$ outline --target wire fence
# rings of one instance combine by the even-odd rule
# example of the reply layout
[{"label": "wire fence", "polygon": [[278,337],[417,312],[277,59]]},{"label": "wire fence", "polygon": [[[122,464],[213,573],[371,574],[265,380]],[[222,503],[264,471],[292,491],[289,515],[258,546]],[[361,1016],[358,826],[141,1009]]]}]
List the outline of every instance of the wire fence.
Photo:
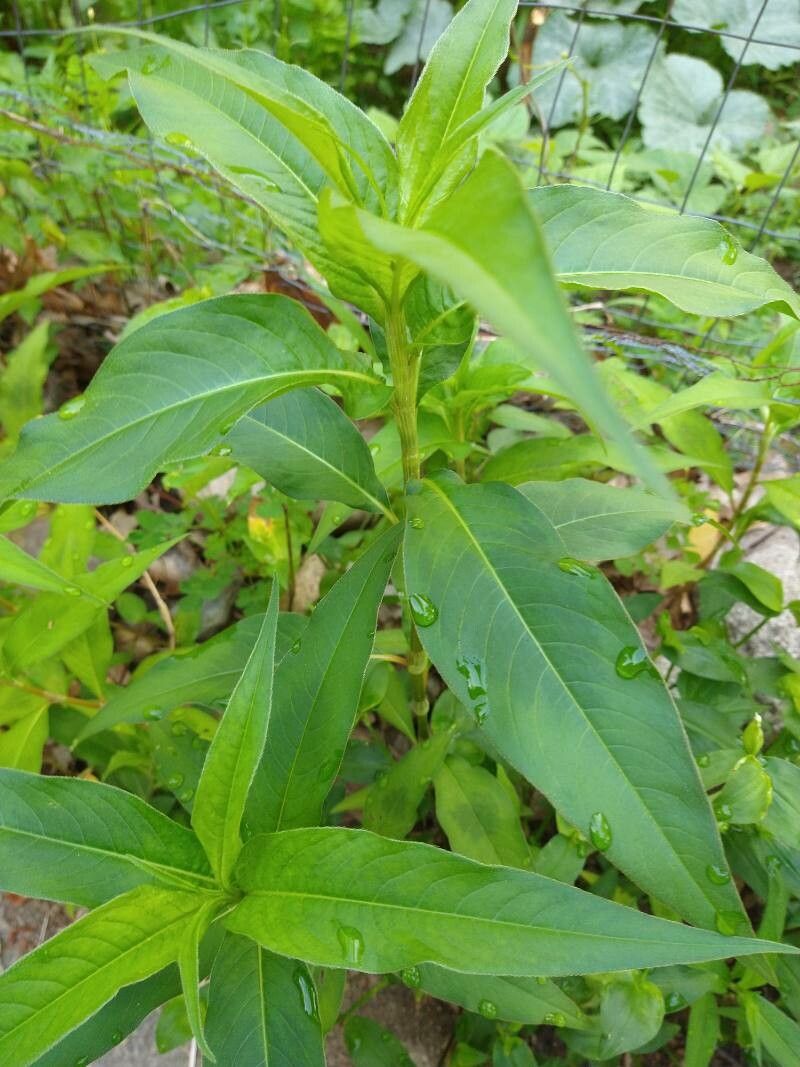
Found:
[{"label": "wire fence", "polygon": [[[35,170],[43,179],[56,179],[58,162],[48,145],[79,147],[110,160],[115,172],[136,181],[136,203],[114,208],[122,224],[136,225],[137,217],[174,226],[180,239],[212,256],[239,254],[259,261],[274,241],[250,199],[227,186],[197,157],[154,140],[147,132],[123,132],[95,119],[86,67],[88,49],[96,43],[85,31],[99,24],[145,28],[184,38],[189,28],[194,43],[208,43],[236,11],[252,15],[264,7],[263,0],[213,0],[166,9],[152,0],[121,0],[130,17],[108,19],[117,10],[104,0],[87,7],[84,0],[68,0],[72,25],[63,25],[66,2],[56,9],[62,24],[45,25],[43,0],[9,0],[0,21],[0,51],[15,52],[25,64],[23,86],[0,82],[0,119],[37,139]],[[780,41],[771,30],[770,6],[779,0],[753,0],[749,27],[702,26],[701,7],[693,4],[689,22],[674,17],[675,0],[655,4],[588,0],[569,4],[555,0],[521,0],[510,64],[524,79],[537,61],[537,36],[550,18],[566,19],[570,37],[563,52],[575,59],[603,26],[646,27],[649,35],[629,104],[620,121],[603,127],[608,152],[602,176],[580,165],[577,151],[560,158],[551,151],[559,133],[558,110],[574,72],[565,67],[556,80],[546,108],[534,107],[530,137],[538,144],[531,185],[569,180],[606,189],[619,188],[632,144],[638,147],[641,134],[640,106],[673,34],[691,34],[693,40],[722,44],[725,78],[684,181],[669,196],[656,187],[624,190],[644,203],[672,206],[681,213],[713,217],[737,233],[748,251],[763,252],[777,246],[790,261],[800,262],[800,225],[791,212],[777,210],[791,202],[800,172],[800,139],[789,152],[785,166],[759,194],[760,212],[698,211],[694,197],[707,179],[706,169],[719,130],[753,48],[792,50],[800,64],[800,27],[787,27]],[[718,351],[746,356],[760,342],[746,331],[738,333],[727,322],[721,338],[717,323],[667,322],[652,314],[650,301],[638,296],[604,305],[604,320],[612,325],[610,344],[624,348],[633,359],[657,359],[680,367],[692,379],[707,371],[707,357]],[[68,106],[57,111],[38,93],[36,75],[42,68],[42,45],[63,45],[63,38],[74,39],[82,97],[78,114]],[[377,46],[359,41],[359,18],[376,0],[343,0],[341,48],[336,73],[327,78],[343,91],[352,85],[352,69],[366,51],[374,53]],[[426,57],[428,28],[443,0],[416,0],[418,34],[415,55],[397,76],[410,93]],[[273,0],[271,21],[254,45],[271,51],[277,48],[282,21],[291,13],[292,4]],[[187,203],[186,186],[193,181],[214,194],[199,207]],[[651,342],[642,338],[666,327],[674,340]],[[591,113],[577,120],[592,131]],[[16,209],[22,223],[28,205],[21,203]],[[602,338],[603,325],[591,327],[594,337]],[[96,223],[103,226],[102,209]]]}]

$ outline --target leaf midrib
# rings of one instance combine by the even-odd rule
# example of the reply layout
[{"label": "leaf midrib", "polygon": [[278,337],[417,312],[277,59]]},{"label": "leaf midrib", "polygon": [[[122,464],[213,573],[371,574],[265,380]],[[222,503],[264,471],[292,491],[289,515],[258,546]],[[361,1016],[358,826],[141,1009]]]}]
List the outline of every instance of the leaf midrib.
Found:
[{"label": "leaf midrib", "polygon": [[633,783],[602,736],[586,715],[581,705],[543,648],[521,613],[509,591],[458,511],[444,492],[432,481],[426,479],[426,485],[437,494],[466,534],[468,540],[484,564],[488,572],[519,620],[520,624],[532,643],[539,652],[550,671],[584,721],[587,728],[606,751],[609,759],[617,769],[661,839],[665,842],[671,854],[677,858],[695,888],[700,890],[700,894],[707,905],[716,910],[714,903],[688,867],[680,854],[675,848]]}]

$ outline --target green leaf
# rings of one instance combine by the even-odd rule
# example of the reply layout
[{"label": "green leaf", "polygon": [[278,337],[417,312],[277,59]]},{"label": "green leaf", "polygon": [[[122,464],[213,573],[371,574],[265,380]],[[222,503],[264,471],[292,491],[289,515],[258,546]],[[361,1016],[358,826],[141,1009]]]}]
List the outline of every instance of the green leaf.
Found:
[{"label": "green leaf", "polygon": [[50,322],[44,321],[34,327],[16,348],[7,355],[0,382],[0,420],[8,440],[15,441],[22,426],[25,422],[41,413],[43,402],[42,390],[49,366],[48,351]]},{"label": "green leaf", "polygon": [[721,791],[714,796],[714,806],[720,820],[740,825],[762,822],[772,802],[773,788],[770,776],[756,756],[744,756],[736,765]]},{"label": "green leaf", "polygon": [[119,594],[140,577],[149,566],[176,542],[170,540],[133,555],[127,555],[100,565],[93,571],[71,580],[69,593],[43,593],[31,601],[15,616],[3,642],[2,653],[6,668],[11,672],[23,671],[56,654],[95,623],[108,609]]},{"label": "green leaf", "polygon": [[458,145],[453,138],[455,131],[482,109],[486,88],[507,55],[509,44],[509,25],[517,7],[514,0],[470,0],[456,16],[434,46],[398,127],[396,145],[401,177],[401,220],[410,222],[425,199],[425,189],[429,192],[455,155],[457,160],[450,168],[445,187],[439,190],[440,197],[455,186],[477,159],[477,142]]},{"label": "green leaf", "polygon": [[194,1038],[204,1058],[211,1062],[215,1062],[215,1057],[206,1040],[203,1023],[203,1011],[200,995],[201,966],[200,955],[200,944],[225,903],[221,897],[215,896],[209,898],[199,906],[190,923],[180,946],[178,957],[178,964],[187,1017]]},{"label": "green leaf", "polygon": [[715,994],[707,993],[693,1004],[690,1011],[687,1031],[685,1055],[685,1067],[708,1067],[717,1045],[720,1034],[719,1014]]},{"label": "green leaf", "polygon": [[[99,732],[124,723],[134,723],[161,716],[179,705],[212,704],[228,699],[251,653],[263,621],[263,615],[248,616],[199,645],[161,660],[145,672],[136,675],[128,686],[113,693],[107,703],[87,725],[79,736],[78,743]],[[276,661],[280,662],[288,653],[306,626],[307,620],[299,614],[283,613],[279,616],[277,635]]]},{"label": "green leaf", "polygon": [[[586,187],[559,185],[530,190],[529,196],[541,223],[559,281],[567,284],[599,289],[646,291],[660,295],[691,314],[726,317],[745,314],[764,305],[800,317],[800,298],[765,260],[746,251],[718,222],[662,209],[649,208],[624,195]],[[751,386],[769,394],[768,383],[740,383],[728,378],[731,385]],[[710,385],[708,402],[727,407],[724,391],[716,402]],[[718,384],[726,376],[720,373],[711,376]],[[686,396],[692,389],[678,393],[675,400]]]},{"label": "green leaf", "polygon": [[93,906],[145,883],[173,881],[211,885],[211,872],[199,843],[193,834],[139,798],[114,787],[75,778],[45,777],[7,769],[0,770],[0,883],[3,889],[23,895]]},{"label": "green leaf", "polygon": [[373,644],[377,612],[397,551],[400,531],[398,525],[383,532],[318,604],[299,641],[276,671],[273,711],[269,723],[263,760],[254,780],[245,815],[245,834],[313,824],[320,820],[323,803],[335,779],[355,720],[362,683]]},{"label": "green leaf", "polygon": [[575,1003],[553,982],[545,979],[463,974],[430,964],[424,964],[418,968],[420,979],[419,987],[431,996],[457,1004],[471,1011],[509,1022],[532,1024],[555,1024],[581,1030],[587,1026],[587,1019]]},{"label": "green leaf", "polygon": [[204,896],[143,885],[93,911],[26,956],[0,976],[0,1000],[5,1007],[0,1022],[0,1062],[26,1067],[67,1033],[109,1001],[120,988],[155,974],[177,958],[181,941]]},{"label": "green leaf", "polygon": [[[744,410],[769,404],[773,397],[774,385],[766,381],[753,381],[732,378],[721,372],[712,372],[693,385],[674,394],[647,412],[646,424],[659,423],[675,415],[700,407],[714,407]],[[798,313],[800,313],[800,300],[792,293]]]},{"label": "green leaf", "polygon": [[362,822],[365,828],[392,838],[402,839],[412,830],[416,822],[418,809],[434,776],[439,769],[453,740],[453,732],[444,731],[415,746],[400,760],[393,763],[389,769],[378,778],[368,793],[364,805]]},{"label": "green leaf", "polygon": [[[153,320],[113,348],[84,395],[81,407],[66,420],[61,413],[35,420],[24,428],[16,454],[6,462],[0,484],[0,496],[96,503],[109,503],[130,499],[158,473],[174,463],[206,452],[220,442],[235,421],[255,405],[292,388],[324,382],[373,381],[369,376],[345,368],[339,352],[304,308],[279,294],[230,296],[204,301]],[[86,479],[87,463],[92,469],[92,479]]]},{"label": "green leaf", "polygon": [[0,295],[0,322],[21,307],[52,289],[95,274],[119,270],[119,266],[112,264],[97,264],[90,266],[72,267],[57,271],[41,273],[32,277],[22,288]]},{"label": "green leaf", "polygon": [[623,489],[584,479],[568,479],[561,481],[528,482],[519,486],[519,491],[547,517],[563,541],[568,554],[580,560],[616,559],[639,552],[663,534],[676,522],[688,522],[689,514],[684,506],[634,488]]},{"label": "green leaf", "polygon": [[560,813],[587,836],[599,821],[609,829],[598,846],[634,881],[692,921],[713,928],[717,910],[742,910],[733,884],[714,885],[705,873],[709,863],[727,868],[717,829],[674,704],[643,650],[640,637],[606,578],[593,569],[575,568],[562,539],[544,515],[518,492],[502,485],[465,486],[452,476],[425,482],[422,493],[408,497],[410,518],[423,522],[424,534],[408,523],[404,552],[407,593],[427,596],[439,612],[435,622],[419,631],[424,646],[446,683],[473,712],[492,746],[547,796]]},{"label": "green leaf", "polygon": [[321,241],[317,225],[317,199],[328,180],[372,209],[392,210],[397,200],[397,165],[390,147],[378,129],[359,109],[311,74],[255,49],[236,52],[193,48],[176,40],[133,31],[128,32],[151,43],[110,56],[92,56],[92,63],[106,76],[127,68],[132,92],[144,118],[155,134],[168,142],[201,153],[224,178],[263,208],[336,288],[362,307],[368,306],[370,288],[338,255]]},{"label": "green leaf", "polygon": [[246,842],[237,865],[237,881],[245,896],[225,920],[229,929],[252,938],[276,952],[320,965],[374,972],[398,971],[429,961],[464,973],[549,976],[664,965],[767,951],[793,952],[797,949],[755,939],[728,937],[653,917],[528,872],[485,866],[419,842],[398,842],[363,831],[340,828],[311,828],[261,835]]},{"label": "green leaf", "polygon": [[455,294],[468,302],[516,345],[529,368],[547,371],[596,428],[609,435],[639,474],[654,487],[664,490],[664,480],[637,446],[598,383],[589,360],[580,344],[551,269],[543,234],[513,165],[495,152],[487,151],[474,171],[437,209],[422,229],[408,230],[351,207],[332,208],[345,213],[351,225],[359,229],[383,253],[402,257],[449,285]]},{"label": "green leaf", "polygon": [[206,1030],[207,1039],[221,1067],[324,1067],[325,1061],[313,979],[304,964],[272,954],[247,939],[228,933],[214,962],[211,975]]},{"label": "green leaf", "polygon": [[600,1025],[604,1035],[601,1044],[601,1059],[610,1059],[626,1051],[640,1047],[650,1041],[658,1032],[664,1017],[664,998],[658,986],[640,976],[635,976],[631,979],[617,980],[604,987],[601,994],[600,1007]]},{"label": "green leaf", "polygon": [[411,1059],[406,1048],[393,1032],[372,1019],[356,1015],[347,1019],[344,1026],[344,1039],[353,1067],[414,1067],[414,1063]]},{"label": "green leaf", "polygon": [[800,1025],[782,1012],[775,1004],[756,994],[752,994],[752,1001],[755,1005],[758,1022],[758,1030],[757,1039],[761,1042],[768,1053],[781,1067],[795,1067],[800,1057]]},{"label": "green leaf", "polygon": [[696,155],[704,149],[730,151],[742,150],[763,137],[772,119],[770,108],[765,98],[753,92],[735,89],[731,93],[725,90],[721,73],[708,63],[697,57],[671,53],[654,65],[643,87],[638,114],[641,122],[644,144],[650,148],[662,147]]},{"label": "green leaf", "polygon": [[263,752],[271,713],[279,596],[277,581],[273,581],[268,609],[251,654],[233,691],[208,752],[196,792],[192,814],[192,824],[209,858],[215,874],[224,887],[229,884],[230,874],[241,847],[240,826],[251,784]]},{"label": "green leaf", "polygon": [[497,778],[483,767],[475,766],[458,756],[450,756],[436,775],[435,782],[437,820],[444,831],[452,850],[479,862],[525,868],[530,865],[531,856],[514,803],[508,791]]},{"label": "green leaf", "polygon": [[793,849],[800,849],[800,767],[787,760],[773,757],[767,759],[766,770],[773,784],[773,800],[767,812],[764,822],[765,828],[779,841]]},{"label": "green leaf", "polygon": [[273,400],[243,417],[225,438],[235,461],[247,465],[284,493],[297,499],[334,501],[370,511],[388,512],[386,493],[376,475],[372,458],[364,438],[335,402],[318,390],[299,390]]},{"label": "green leaf", "polygon": [[800,529],[800,474],[784,479],[769,480],[764,483],[765,502],[774,508],[792,524]]},{"label": "green leaf", "polygon": [[[726,33],[719,38],[720,44],[733,60],[741,59],[744,65],[757,65],[772,70],[795,63],[800,42],[800,30],[792,0],[773,0],[763,8],[758,0],[742,0],[735,2],[728,0],[707,0],[700,6],[689,0],[676,0],[671,10],[672,17],[676,22],[712,30],[724,27]],[[748,40],[757,21],[756,40]]]},{"label": "green leaf", "polygon": [[24,585],[34,589],[59,593],[80,592],[75,583],[31,555],[5,536],[0,536],[0,581]]},{"label": "green leaf", "polygon": [[48,704],[46,703],[35,711],[19,719],[4,732],[0,732],[0,768],[13,768],[37,774],[41,770],[43,749],[49,735],[49,727]]}]

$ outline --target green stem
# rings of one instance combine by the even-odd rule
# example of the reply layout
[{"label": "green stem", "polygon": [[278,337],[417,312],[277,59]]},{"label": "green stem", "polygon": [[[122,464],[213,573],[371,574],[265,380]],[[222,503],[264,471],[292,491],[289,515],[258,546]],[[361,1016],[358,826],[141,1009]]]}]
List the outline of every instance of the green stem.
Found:
[{"label": "green stem", "polygon": [[[404,316],[400,305],[399,282],[399,271],[395,270],[391,304],[387,313],[386,336],[389,359],[394,386],[393,409],[400,439],[404,482],[418,481],[421,475],[421,462],[417,425],[417,399],[420,365],[420,351],[410,344]],[[410,647],[408,663],[412,694],[412,709],[416,715],[426,715],[428,710],[427,687],[428,660],[415,625],[410,621]]]}]

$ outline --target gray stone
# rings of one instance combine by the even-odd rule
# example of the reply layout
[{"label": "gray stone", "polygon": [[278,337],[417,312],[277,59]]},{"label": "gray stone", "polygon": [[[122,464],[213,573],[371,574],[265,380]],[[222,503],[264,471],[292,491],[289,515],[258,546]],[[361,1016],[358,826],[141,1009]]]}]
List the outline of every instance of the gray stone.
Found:
[{"label": "gray stone", "polygon": [[[784,589],[784,602],[800,599],[800,537],[796,531],[788,527],[777,526],[772,528],[758,527],[749,531],[742,540],[745,559],[771,572],[781,579]],[[789,610],[769,621],[743,647],[743,652],[756,657],[774,655],[776,650],[782,650],[795,657],[800,657],[800,629]],[[745,604],[736,604],[727,617],[730,636],[734,642],[740,639],[760,621],[761,617]]]}]

